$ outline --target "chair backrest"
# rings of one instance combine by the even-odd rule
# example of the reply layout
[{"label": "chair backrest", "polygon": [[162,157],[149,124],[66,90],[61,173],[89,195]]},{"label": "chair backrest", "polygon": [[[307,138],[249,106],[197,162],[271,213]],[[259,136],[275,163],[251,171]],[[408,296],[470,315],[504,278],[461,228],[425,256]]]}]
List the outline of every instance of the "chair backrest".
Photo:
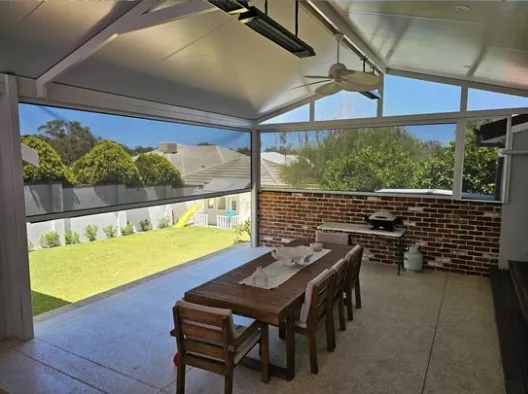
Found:
[{"label": "chair backrest", "polygon": [[347,278],[349,263],[345,259],[341,259],[333,265],[330,269],[335,272],[334,291],[334,298],[342,297],[343,292],[345,287]]},{"label": "chair backrest", "polygon": [[321,242],[324,244],[325,242],[339,244],[348,245],[349,241],[349,235],[348,233],[340,232],[326,232],[318,230],[316,232],[316,240],[317,242]]},{"label": "chair backrest", "polygon": [[224,369],[229,357],[229,351],[234,339],[234,329],[233,316],[231,310],[204,306],[179,300],[173,308],[173,313],[178,350],[182,363],[215,372],[221,373]]},{"label": "chair backrest", "polygon": [[334,283],[335,273],[328,269],[326,269],[313,279],[307,284],[305,295],[305,300],[301,311],[301,315],[299,320],[303,323],[312,322],[316,323],[330,310],[332,303],[333,285]]},{"label": "chair backrest", "polygon": [[347,280],[353,285],[358,279],[362,261],[364,249],[362,245],[357,245],[346,255],[345,259],[349,262],[349,267],[348,274],[349,278]]}]

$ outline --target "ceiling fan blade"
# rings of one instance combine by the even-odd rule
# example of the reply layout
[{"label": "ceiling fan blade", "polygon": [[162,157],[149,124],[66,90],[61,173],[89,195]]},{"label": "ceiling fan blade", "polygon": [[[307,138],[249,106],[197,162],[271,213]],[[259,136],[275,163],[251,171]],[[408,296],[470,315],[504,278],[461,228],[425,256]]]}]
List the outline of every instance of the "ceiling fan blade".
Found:
[{"label": "ceiling fan blade", "polygon": [[315,92],[320,95],[327,96],[335,94],[339,92],[343,89],[340,84],[337,83],[333,81],[327,84],[321,86],[317,88]]},{"label": "ceiling fan blade", "polygon": [[311,79],[329,79],[329,76],[328,75],[324,76],[310,75],[304,75],[304,78]]},{"label": "ceiling fan blade", "polygon": [[339,81],[341,82],[337,82],[342,89],[351,92],[361,92],[367,90],[364,85],[362,85],[348,81]]},{"label": "ceiling fan blade", "polygon": [[310,83],[297,86],[291,89],[291,90],[295,90],[300,88],[309,86],[318,84],[328,82],[333,80],[327,78],[326,80],[318,81]]},{"label": "ceiling fan blade", "polygon": [[376,100],[380,100],[381,98],[381,96],[377,90],[373,90],[375,91],[369,91],[359,92],[360,94],[369,99]]},{"label": "ceiling fan blade", "polygon": [[381,80],[381,78],[375,74],[364,72],[352,70],[343,70],[338,73],[339,77],[343,80],[349,81],[357,84],[361,84],[371,86],[378,84]]},{"label": "ceiling fan blade", "polygon": [[343,89],[350,91],[357,91],[361,92],[366,91],[371,91],[379,89],[381,86],[381,80],[374,84],[366,84],[360,83],[352,79],[342,79],[338,82],[343,86]]}]

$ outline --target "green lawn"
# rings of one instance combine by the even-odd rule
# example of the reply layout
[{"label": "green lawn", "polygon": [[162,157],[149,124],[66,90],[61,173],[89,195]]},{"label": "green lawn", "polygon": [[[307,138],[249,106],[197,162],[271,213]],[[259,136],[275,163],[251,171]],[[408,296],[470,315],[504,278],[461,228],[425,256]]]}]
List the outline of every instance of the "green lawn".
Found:
[{"label": "green lawn", "polygon": [[34,251],[30,253],[30,261],[33,309],[35,315],[69,304],[178,265],[233,245],[234,231],[213,228],[187,227],[182,229],[170,228],[111,239]]}]

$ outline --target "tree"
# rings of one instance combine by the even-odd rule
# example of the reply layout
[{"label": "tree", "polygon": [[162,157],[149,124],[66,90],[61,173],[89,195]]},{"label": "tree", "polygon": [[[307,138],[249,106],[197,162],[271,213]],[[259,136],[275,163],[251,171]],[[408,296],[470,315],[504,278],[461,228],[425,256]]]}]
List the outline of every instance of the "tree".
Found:
[{"label": "tree", "polygon": [[421,162],[417,169],[415,188],[428,189],[437,189],[452,190],[454,173],[454,164],[455,142],[451,141],[447,146],[439,146],[432,150],[430,154]]},{"label": "tree", "polygon": [[251,156],[251,149],[248,147],[241,147],[243,148],[238,148],[237,151],[238,152],[247,156]]},{"label": "tree", "polygon": [[324,171],[322,185],[332,190],[346,190],[362,192],[370,192],[386,188],[412,188],[414,181],[414,171],[416,164],[409,152],[394,140],[388,139],[380,146],[367,145],[351,151],[348,155],[344,155],[331,161]]},{"label": "tree", "polygon": [[37,151],[39,158],[39,167],[36,167],[28,163],[23,163],[23,177],[25,183],[46,182],[58,182],[66,180],[66,168],[62,162],[60,157],[54,149],[48,143],[37,137],[32,135],[21,136],[21,142],[31,148]]},{"label": "tree", "polygon": [[197,143],[196,146],[211,146],[214,145],[208,142],[199,142],[201,143]]},{"label": "tree", "polygon": [[128,148],[129,151],[132,156],[134,156],[142,154],[151,152],[155,150],[156,149],[155,147],[147,146],[140,146],[142,145],[132,148]]},{"label": "tree", "polygon": [[50,144],[60,156],[62,160],[66,165],[70,165],[83,156],[88,152],[98,143],[99,139],[92,134],[89,127],[83,126],[77,121],[66,121],[57,119],[48,122],[37,129],[42,133],[41,138]]},{"label": "tree", "polygon": [[[455,141],[445,145],[432,141],[423,141],[401,127],[386,127],[343,130],[336,130],[305,133],[304,140],[299,139],[296,149],[298,161],[280,167],[281,178],[284,182],[296,187],[313,187],[326,189],[370,192],[385,188],[410,188],[443,189],[452,190],[454,171]],[[493,194],[495,187],[498,155],[496,149],[478,146],[474,131],[481,125],[475,121],[469,121],[465,136],[463,191],[472,193]]]},{"label": "tree", "polygon": [[272,146],[270,147],[265,149],[265,152],[275,152],[283,154],[296,154],[297,152],[294,148],[286,146]]},{"label": "tree", "polygon": [[139,184],[140,179],[138,170],[130,155],[117,143],[104,139],[72,166],[74,175],[77,181],[82,184],[88,184],[92,185],[103,184],[116,184],[120,183],[131,184]]},{"label": "tree", "polygon": [[174,187],[180,187],[183,183],[180,173],[171,163],[166,157],[155,153],[148,153],[144,154],[140,154],[135,163],[138,169],[141,179],[141,183],[145,186],[149,186],[170,185]]},{"label": "tree", "polygon": [[[398,187],[409,187],[413,186],[415,164],[419,161],[424,149],[419,140],[404,129],[397,127],[386,127],[384,128],[372,128],[313,132],[300,137],[297,150],[298,160],[293,163],[281,166],[281,176],[284,181],[294,186],[322,187],[326,189],[358,191],[374,191],[381,188]],[[404,168],[408,166],[413,168]]]}]

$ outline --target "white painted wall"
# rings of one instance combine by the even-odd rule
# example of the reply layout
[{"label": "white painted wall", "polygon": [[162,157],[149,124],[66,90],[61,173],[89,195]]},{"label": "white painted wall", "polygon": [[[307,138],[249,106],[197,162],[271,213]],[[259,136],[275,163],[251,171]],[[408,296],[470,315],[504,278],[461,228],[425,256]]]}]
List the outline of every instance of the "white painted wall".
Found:
[{"label": "white painted wall", "polygon": [[[499,266],[499,268],[508,268],[508,260],[515,260],[528,261],[528,155],[513,155],[512,158],[509,191],[509,199],[508,203],[503,204],[502,213]],[[526,129],[513,134],[513,150],[528,149],[528,125],[526,125]]]}]

